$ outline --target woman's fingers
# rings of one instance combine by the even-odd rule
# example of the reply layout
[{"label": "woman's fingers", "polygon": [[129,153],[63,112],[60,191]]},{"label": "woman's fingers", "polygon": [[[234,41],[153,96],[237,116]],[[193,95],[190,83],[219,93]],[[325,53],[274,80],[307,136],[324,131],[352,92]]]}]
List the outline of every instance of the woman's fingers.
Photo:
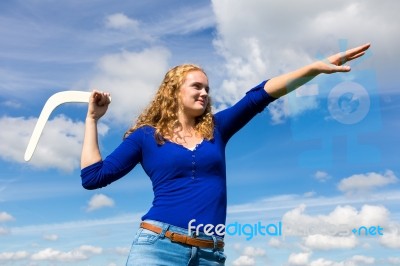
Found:
[{"label": "woman's fingers", "polygon": [[341,65],[343,66],[338,66],[337,72],[349,72],[351,69],[351,67],[347,65]]},{"label": "woman's fingers", "polygon": [[[362,55],[360,54],[364,54],[366,50],[370,47],[370,44],[368,43],[363,45],[362,45],[349,50],[346,53],[346,57],[350,58],[354,58],[353,59],[358,57]],[[357,57],[355,57],[356,55]]]},{"label": "woman's fingers", "polygon": [[111,101],[111,97],[109,93],[93,90],[91,95],[90,97],[90,101],[88,109],[88,117],[89,117],[96,120],[100,119],[106,112]]},{"label": "woman's fingers", "polygon": [[[366,50],[370,47],[369,43],[362,45],[348,50],[344,52],[338,53],[327,58],[329,63],[337,66],[341,66],[345,64],[347,62],[355,59],[360,57],[364,55]],[[339,68],[336,70],[343,71],[348,71],[347,68]]]},{"label": "woman's fingers", "polygon": [[366,50],[369,49],[370,45],[369,43],[362,45],[346,51],[342,56],[341,60],[342,64],[362,56],[363,55],[364,55]]},{"label": "woman's fingers", "polygon": [[102,93],[102,97],[101,101],[103,105],[107,105],[111,103],[111,98],[110,93],[104,93],[106,92]]},{"label": "woman's fingers", "polygon": [[95,103],[99,106],[102,106],[107,105],[111,102],[111,98],[110,93],[102,92],[94,90],[93,91],[92,96],[94,103]]},{"label": "woman's fingers", "polygon": [[347,62],[348,61],[355,59],[364,55],[365,54],[365,50],[364,52],[359,53],[352,56],[348,56],[347,58]]}]

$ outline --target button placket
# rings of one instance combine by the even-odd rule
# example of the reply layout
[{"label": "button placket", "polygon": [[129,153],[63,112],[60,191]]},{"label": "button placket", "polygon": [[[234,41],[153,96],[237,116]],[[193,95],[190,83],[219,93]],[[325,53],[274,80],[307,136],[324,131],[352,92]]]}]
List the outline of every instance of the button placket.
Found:
[{"label": "button placket", "polygon": [[194,179],[195,179],[196,175],[196,163],[195,159],[196,157],[195,152],[197,148],[197,144],[195,148],[192,152],[192,174],[191,178]]}]

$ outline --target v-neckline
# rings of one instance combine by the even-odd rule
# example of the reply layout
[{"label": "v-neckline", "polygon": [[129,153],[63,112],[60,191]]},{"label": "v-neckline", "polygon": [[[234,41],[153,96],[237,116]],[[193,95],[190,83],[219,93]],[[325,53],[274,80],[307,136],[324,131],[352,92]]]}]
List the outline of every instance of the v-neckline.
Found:
[{"label": "v-neckline", "polygon": [[201,141],[196,144],[195,145],[193,148],[190,148],[178,143],[172,141],[168,139],[164,139],[168,142],[177,146],[181,147],[186,150],[193,152],[195,150],[204,142],[204,138],[202,138]]}]

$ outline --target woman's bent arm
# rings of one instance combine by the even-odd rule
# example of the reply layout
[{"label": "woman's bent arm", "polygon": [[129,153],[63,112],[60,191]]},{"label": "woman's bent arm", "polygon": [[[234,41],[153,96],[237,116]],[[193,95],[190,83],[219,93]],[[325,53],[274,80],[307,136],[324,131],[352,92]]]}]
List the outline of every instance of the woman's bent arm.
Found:
[{"label": "woman's bent arm", "polygon": [[106,113],[110,100],[109,95],[110,94],[96,91],[93,91],[90,97],[87,115],[85,123],[85,131],[82,150],[81,157],[81,169],[93,164],[102,160],[99,148],[98,142],[98,138],[97,121]]},{"label": "woman's bent arm", "polygon": [[101,161],[102,159],[99,148],[98,143],[97,121],[91,118],[87,117],[85,123],[85,131],[83,144],[81,158],[81,169],[82,169],[94,163]]}]

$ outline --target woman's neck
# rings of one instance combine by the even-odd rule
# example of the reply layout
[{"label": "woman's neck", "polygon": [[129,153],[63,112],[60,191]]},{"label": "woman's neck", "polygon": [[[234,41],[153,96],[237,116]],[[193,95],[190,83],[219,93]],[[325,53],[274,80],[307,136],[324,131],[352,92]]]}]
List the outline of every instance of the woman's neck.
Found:
[{"label": "woman's neck", "polygon": [[179,113],[178,116],[178,121],[179,121],[182,128],[180,129],[184,132],[193,132],[195,127],[195,118],[188,117],[183,114],[184,113]]}]

